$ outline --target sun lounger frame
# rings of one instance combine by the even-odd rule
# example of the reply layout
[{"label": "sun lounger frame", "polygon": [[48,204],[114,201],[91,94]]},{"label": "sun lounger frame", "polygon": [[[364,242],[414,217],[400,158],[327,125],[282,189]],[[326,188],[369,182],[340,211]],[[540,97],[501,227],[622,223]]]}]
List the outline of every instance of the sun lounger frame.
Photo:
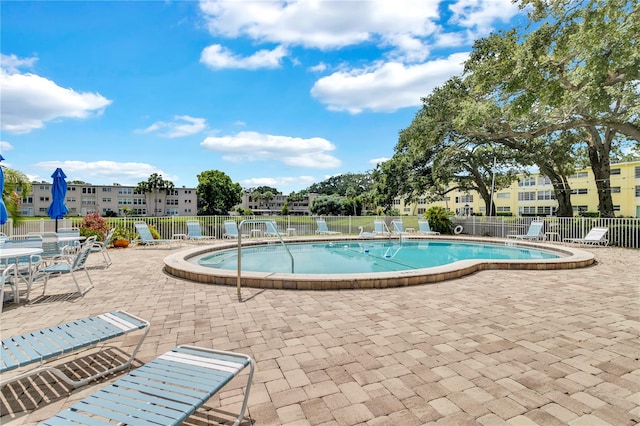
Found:
[{"label": "sun lounger frame", "polygon": [[[46,371],[50,372],[74,388],[81,386],[97,378],[128,368],[132,363],[138,350],[149,331],[149,322],[127,312],[118,310],[94,316],[4,339],[0,347],[0,372],[2,376],[0,382],[0,387],[12,382]],[[68,355],[137,330],[143,331],[138,343],[128,359],[123,363],[80,380],[71,378],[56,366],[46,364],[60,357]],[[19,374],[8,377],[8,373],[14,370]],[[24,372],[23,367],[34,366],[30,369]]]},{"label": "sun lounger frame", "polygon": [[97,391],[40,424],[56,426],[84,424],[99,425],[128,424],[140,426],[149,425],[177,425],[183,422],[201,406],[235,377],[246,367],[250,367],[241,410],[233,425],[238,426],[244,417],[256,363],[251,357],[243,354],[194,346],[181,345],[129,373],[112,384]]}]

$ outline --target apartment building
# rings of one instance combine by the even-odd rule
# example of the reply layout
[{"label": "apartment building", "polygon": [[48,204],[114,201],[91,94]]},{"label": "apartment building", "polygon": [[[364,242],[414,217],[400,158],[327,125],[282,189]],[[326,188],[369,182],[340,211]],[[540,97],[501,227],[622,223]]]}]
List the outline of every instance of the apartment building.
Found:
[{"label": "apartment building", "polygon": [[[170,192],[162,191],[155,193],[140,194],[135,191],[136,186],[115,185],[68,184],[65,203],[69,210],[68,216],[82,216],[88,213],[97,212],[104,216],[114,211],[118,216],[128,215],[145,216],[195,216],[197,212],[197,197],[195,188],[176,188]],[[22,199],[21,213],[25,216],[47,216],[47,210],[51,202],[51,190],[52,182],[32,182],[32,194]]]},{"label": "apartment building", "polygon": [[241,203],[235,207],[240,207],[244,209],[251,209],[255,215],[277,215],[281,214],[282,209],[286,203],[290,215],[308,215],[312,201],[320,194],[311,193],[307,194],[299,200],[291,201],[287,195],[277,194],[271,199],[267,200],[259,197],[255,197],[253,193],[243,192]]},{"label": "apartment building", "polygon": [[[522,176],[509,187],[495,192],[494,201],[497,213],[510,214],[517,216],[527,215],[546,216],[554,215],[558,206],[551,182],[548,177],[532,173],[530,176]],[[611,164],[610,183],[615,214],[619,217],[633,217],[640,218],[640,161]],[[428,208],[435,205],[444,207],[460,216],[471,215],[478,213],[487,214],[484,202],[476,191],[451,191],[442,201],[428,203],[426,197],[418,199],[416,203],[405,204],[401,198],[394,199],[394,207],[404,215],[417,215],[425,213]],[[594,177],[591,169],[581,169],[568,178],[571,191],[571,201],[576,216],[581,212],[598,212],[598,195]]]}]

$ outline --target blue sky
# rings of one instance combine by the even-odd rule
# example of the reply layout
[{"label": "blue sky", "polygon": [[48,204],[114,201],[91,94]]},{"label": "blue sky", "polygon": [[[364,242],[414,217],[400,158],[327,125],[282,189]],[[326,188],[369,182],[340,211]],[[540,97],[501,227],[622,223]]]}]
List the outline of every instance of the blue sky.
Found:
[{"label": "blue sky", "polygon": [[367,172],[392,155],[399,131],[410,124],[424,97],[450,77],[460,73],[474,40],[498,29],[512,26],[525,18],[510,0],[410,1],[310,1],[219,1],[0,2],[1,36],[1,122],[0,153],[6,158],[4,165],[22,171],[34,180],[48,180],[57,166],[63,169],[70,180],[82,180],[96,185],[118,183],[132,186],[158,172],[177,186],[196,187],[198,172],[220,169],[244,187],[270,185],[287,194],[337,174]]}]

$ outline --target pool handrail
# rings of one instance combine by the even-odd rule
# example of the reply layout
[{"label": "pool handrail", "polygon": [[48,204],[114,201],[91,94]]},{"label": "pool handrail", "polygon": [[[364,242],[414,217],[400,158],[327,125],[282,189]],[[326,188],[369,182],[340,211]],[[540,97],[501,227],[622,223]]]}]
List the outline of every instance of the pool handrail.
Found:
[{"label": "pool handrail", "polygon": [[277,224],[274,220],[260,219],[247,219],[240,222],[238,226],[238,252],[237,259],[238,257],[237,276],[237,291],[238,299],[241,300],[241,250],[242,230],[243,224],[255,224],[260,223],[265,224],[271,235],[276,235],[282,245],[288,254],[291,260],[291,273],[294,273],[294,259],[290,251],[281,236],[277,228]]}]

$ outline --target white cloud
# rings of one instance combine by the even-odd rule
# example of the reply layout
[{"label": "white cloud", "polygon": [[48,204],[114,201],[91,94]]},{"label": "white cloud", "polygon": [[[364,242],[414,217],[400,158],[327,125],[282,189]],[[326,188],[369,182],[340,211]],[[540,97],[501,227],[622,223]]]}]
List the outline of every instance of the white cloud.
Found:
[{"label": "white cloud", "polygon": [[179,116],[177,114],[172,122],[157,121],[145,129],[137,129],[135,133],[152,133],[157,132],[159,136],[170,138],[174,138],[192,135],[202,132],[207,128],[207,124],[205,118],[196,118],[185,115]]},{"label": "white cloud", "polygon": [[308,139],[286,136],[271,135],[248,131],[244,131],[233,135],[218,137],[208,137],[200,144],[204,149],[222,153],[224,160],[234,162],[257,161],[278,161],[292,167],[313,168],[334,168],[341,166],[341,161],[328,153],[335,150],[335,146],[325,139],[317,137]]},{"label": "white cloud", "polygon": [[122,185],[135,185],[139,182],[147,180],[151,174],[156,173],[162,175],[164,179],[171,181],[175,184],[178,179],[176,176],[169,176],[157,167],[146,163],[130,162],[98,161],[93,162],[77,161],[48,161],[35,164],[35,167],[51,173],[58,167],[62,168],[65,173],[68,177],[67,180],[79,180],[95,184],[118,183]]},{"label": "white cloud", "polygon": [[261,42],[295,45],[324,50],[335,49],[365,43],[381,43],[396,46],[398,50],[402,51],[409,37],[425,37],[433,33],[437,27],[433,22],[438,16],[438,2],[419,0],[402,0],[400,4],[386,0],[339,2],[323,1],[253,2],[203,1],[200,6],[212,35],[230,38],[245,37]]},{"label": "white cloud", "polygon": [[370,68],[355,69],[350,71],[341,71],[322,78],[316,82],[311,90],[311,94],[321,102],[327,105],[330,110],[341,111],[347,111],[354,114],[367,110],[378,112],[392,112],[400,108],[421,105],[420,97],[429,92],[452,76],[461,72],[463,68],[463,63],[468,57],[468,53],[455,53],[444,59],[439,59],[415,65],[408,66],[398,62],[391,62],[377,65]]},{"label": "white cloud", "polygon": [[370,159],[368,163],[374,165],[372,166],[377,166],[377,165],[385,162],[389,160],[391,158],[382,157],[380,158]]},{"label": "white cloud", "polygon": [[325,63],[321,62],[316,65],[308,68],[310,72],[322,72],[326,70],[327,69],[327,65]]},{"label": "white cloud", "polygon": [[[63,117],[80,118],[86,118],[100,113],[113,102],[99,94],[84,92],[77,92],[70,88],[59,87],[55,82],[34,74],[18,74],[16,67],[24,65],[30,65],[34,62],[33,58],[20,60],[13,55],[9,57],[3,55],[2,69],[0,71],[0,85],[2,92],[0,99],[0,110],[2,114],[2,130],[10,133],[19,134],[27,133],[44,126],[44,122]],[[7,62],[7,68],[3,68]]]},{"label": "white cloud", "polygon": [[201,54],[200,62],[213,69],[248,69],[252,70],[266,68],[276,68],[280,67],[281,61],[287,54],[287,50],[282,46],[278,46],[272,50],[261,50],[248,57],[242,57],[235,55],[229,50],[218,44],[206,47]]},{"label": "white cloud", "polygon": [[12,150],[13,148],[13,146],[8,142],[4,141],[0,141],[0,153],[1,153]]},{"label": "white cloud", "polygon": [[[242,180],[240,183],[243,188],[250,188],[262,186],[271,186],[288,195],[292,190],[298,190],[309,186],[317,181],[313,176],[299,176],[297,177],[274,177],[252,178]],[[291,188],[300,188],[298,189],[289,189]],[[288,191],[284,190],[288,188]]]},{"label": "white cloud", "polygon": [[506,23],[519,12],[518,5],[510,0],[494,0],[490,1],[474,0],[460,0],[450,5],[449,9],[454,13],[451,22],[470,29],[474,29],[475,36],[488,34],[492,29],[494,22],[498,20]]},{"label": "white cloud", "polygon": [[0,54],[0,67],[6,70],[11,73],[18,73],[19,68],[32,68],[35,64],[38,58],[34,57],[28,58],[19,58],[14,54],[8,55]]}]

